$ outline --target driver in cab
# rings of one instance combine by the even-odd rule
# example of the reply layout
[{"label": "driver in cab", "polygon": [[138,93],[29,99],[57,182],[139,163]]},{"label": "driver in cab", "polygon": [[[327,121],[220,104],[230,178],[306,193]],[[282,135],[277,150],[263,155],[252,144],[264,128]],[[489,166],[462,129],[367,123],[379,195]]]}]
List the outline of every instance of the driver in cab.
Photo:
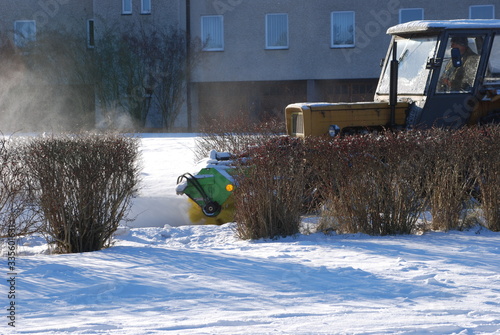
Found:
[{"label": "driver in cab", "polygon": [[451,38],[450,44],[452,49],[457,49],[460,53],[461,62],[459,64],[455,64],[454,60],[450,60],[440,78],[438,90],[442,92],[455,92],[470,91],[473,84],[479,58],[477,54],[473,52],[469,46],[467,37],[458,36]]}]

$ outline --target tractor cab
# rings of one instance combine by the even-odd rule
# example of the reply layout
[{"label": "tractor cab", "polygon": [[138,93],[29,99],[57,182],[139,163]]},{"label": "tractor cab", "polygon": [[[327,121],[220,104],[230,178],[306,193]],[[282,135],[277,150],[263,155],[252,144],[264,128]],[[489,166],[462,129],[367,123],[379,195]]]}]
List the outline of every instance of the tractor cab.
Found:
[{"label": "tractor cab", "polygon": [[[486,122],[494,116],[488,114],[500,112],[500,20],[456,20],[452,21],[416,21],[391,27],[387,32],[393,36],[388,55],[393,55],[396,47],[395,57],[398,64],[397,73],[397,101],[408,101],[409,105],[405,122],[407,127],[438,127],[457,128],[467,124],[471,125],[480,122]],[[390,91],[390,66],[392,59],[387,56],[375,96],[375,101],[389,101]]]},{"label": "tractor cab", "polygon": [[393,36],[385,59],[373,102],[353,103],[303,103],[289,105],[286,110],[287,133],[292,136],[331,135],[355,133],[379,128],[390,129],[433,127],[458,128],[462,126],[490,122],[500,119],[500,20],[469,20],[429,21],[425,20],[399,24],[388,29],[387,33]]}]

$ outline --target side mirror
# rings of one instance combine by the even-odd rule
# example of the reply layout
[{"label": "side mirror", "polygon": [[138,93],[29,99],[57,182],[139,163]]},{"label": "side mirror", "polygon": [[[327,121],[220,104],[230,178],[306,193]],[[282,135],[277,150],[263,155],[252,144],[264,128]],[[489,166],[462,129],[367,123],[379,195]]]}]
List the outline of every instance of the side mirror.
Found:
[{"label": "side mirror", "polygon": [[451,55],[452,63],[455,68],[463,66],[462,65],[462,59],[460,51],[458,48],[452,48],[451,51]]}]

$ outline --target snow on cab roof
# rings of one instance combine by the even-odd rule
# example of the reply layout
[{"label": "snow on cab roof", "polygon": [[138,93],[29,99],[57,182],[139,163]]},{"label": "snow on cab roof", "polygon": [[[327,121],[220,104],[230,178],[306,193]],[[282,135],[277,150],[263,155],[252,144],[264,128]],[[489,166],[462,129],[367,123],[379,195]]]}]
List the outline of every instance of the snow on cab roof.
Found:
[{"label": "snow on cab roof", "polygon": [[445,29],[473,29],[496,28],[500,28],[500,20],[496,19],[462,19],[460,20],[425,20],[413,21],[393,26],[387,30],[387,34],[402,34],[414,32],[437,31]]}]

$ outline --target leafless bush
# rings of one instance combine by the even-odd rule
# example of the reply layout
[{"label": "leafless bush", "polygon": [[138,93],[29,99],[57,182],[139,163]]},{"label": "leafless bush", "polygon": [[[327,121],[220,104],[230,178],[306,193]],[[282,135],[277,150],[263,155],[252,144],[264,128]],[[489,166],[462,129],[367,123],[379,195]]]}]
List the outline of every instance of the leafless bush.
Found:
[{"label": "leafless bush", "polygon": [[137,190],[138,176],[138,168],[136,160],[138,156],[138,145],[136,139],[115,135],[101,135],[83,134],[75,136],[63,135],[59,136],[35,138],[26,147],[26,161],[36,193],[36,202],[43,213],[46,223],[43,231],[56,245],[56,252],[65,253],[95,251],[109,246],[113,235],[122,219],[126,219],[131,199]]},{"label": "leafless bush", "polygon": [[246,151],[250,148],[255,146],[264,145],[268,140],[281,134],[284,130],[284,124],[277,120],[271,120],[259,123],[255,123],[243,117],[225,117],[221,115],[210,120],[206,120],[201,130],[202,135],[196,139],[195,159],[200,160],[207,157],[211,150],[216,150],[220,152],[230,152],[234,154],[238,154]]},{"label": "leafless bush", "polygon": [[475,172],[481,205],[481,208],[484,216],[485,224],[491,231],[500,231],[500,126],[496,125],[491,125],[484,128],[476,138],[475,163]]},{"label": "leafless bush", "polygon": [[11,139],[6,138],[2,136],[0,139],[0,237],[10,237],[20,235],[28,234],[36,231],[39,218],[33,204],[31,197],[31,193],[28,187],[28,178],[27,171],[22,162],[22,158],[19,145]]},{"label": "leafless bush", "polygon": [[246,239],[272,238],[288,236],[298,233],[299,229],[303,192],[307,174],[302,141],[298,139],[282,138],[277,138],[251,152],[249,161],[240,167],[237,177],[238,187],[234,195],[236,211],[235,216],[237,224],[237,234],[239,238]]},{"label": "leafless bush", "polygon": [[429,201],[432,218],[432,229],[439,230],[461,229],[465,221],[463,216],[475,185],[475,180],[472,169],[474,161],[474,154],[477,150],[477,141],[473,140],[472,134],[476,129],[447,130],[439,129],[433,129],[426,143],[426,151],[428,155],[428,175],[426,187],[426,191]]},{"label": "leafless bush", "polygon": [[338,179],[343,178],[343,169],[348,162],[348,152],[346,149],[349,144],[347,138],[337,138],[333,139],[328,137],[310,137],[305,139],[305,148],[306,161],[308,168],[309,166],[305,193],[307,201],[306,211],[311,212],[320,209],[333,193],[339,189],[341,180]]},{"label": "leafless bush", "polygon": [[[359,156],[360,144],[361,137],[344,137],[330,140],[327,153],[320,149],[320,154],[315,161],[315,165],[319,167],[318,172],[318,187],[323,193],[323,204],[319,230],[325,231],[335,231],[339,233],[356,232],[362,230],[365,225],[367,217],[366,206],[363,199],[358,196],[356,192],[365,190],[365,186],[362,179],[358,178],[354,170],[360,168],[359,164],[353,165],[352,158]],[[359,185],[360,181],[363,185]]]},{"label": "leafless bush", "polygon": [[[434,129],[396,133],[386,133],[331,138],[308,138],[303,141],[284,137],[279,137],[248,151],[249,164],[242,166],[239,172],[239,189],[236,195],[238,234],[243,238],[275,237],[295,232],[300,215],[307,209],[322,207],[320,229],[326,231],[334,230],[339,233],[352,233],[361,232],[374,235],[407,234],[430,228],[436,230],[462,229],[477,223],[471,216],[479,201],[488,228],[496,231],[500,229],[500,126],[496,125],[483,128],[469,128],[457,130]],[[430,226],[424,226],[420,220],[425,212],[430,212],[432,219]]]},{"label": "leafless bush", "polygon": [[360,232],[376,235],[399,234],[409,234],[415,230],[417,221],[425,206],[421,189],[424,168],[420,163],[423,155],[423,151],[418,141],[419,134],[400,134],[387,133],[379,135],[374,134],[363,136],[358,136],[336,139],[337,143],[331,148],[335,151],[328,156],[343,163],[332,165],[337,171],[327,171],[323,179],[329,186],[330,193],[327,197],[324,206],[320,229],[327,230],[334,230],[340,233],[349,233]]}]

